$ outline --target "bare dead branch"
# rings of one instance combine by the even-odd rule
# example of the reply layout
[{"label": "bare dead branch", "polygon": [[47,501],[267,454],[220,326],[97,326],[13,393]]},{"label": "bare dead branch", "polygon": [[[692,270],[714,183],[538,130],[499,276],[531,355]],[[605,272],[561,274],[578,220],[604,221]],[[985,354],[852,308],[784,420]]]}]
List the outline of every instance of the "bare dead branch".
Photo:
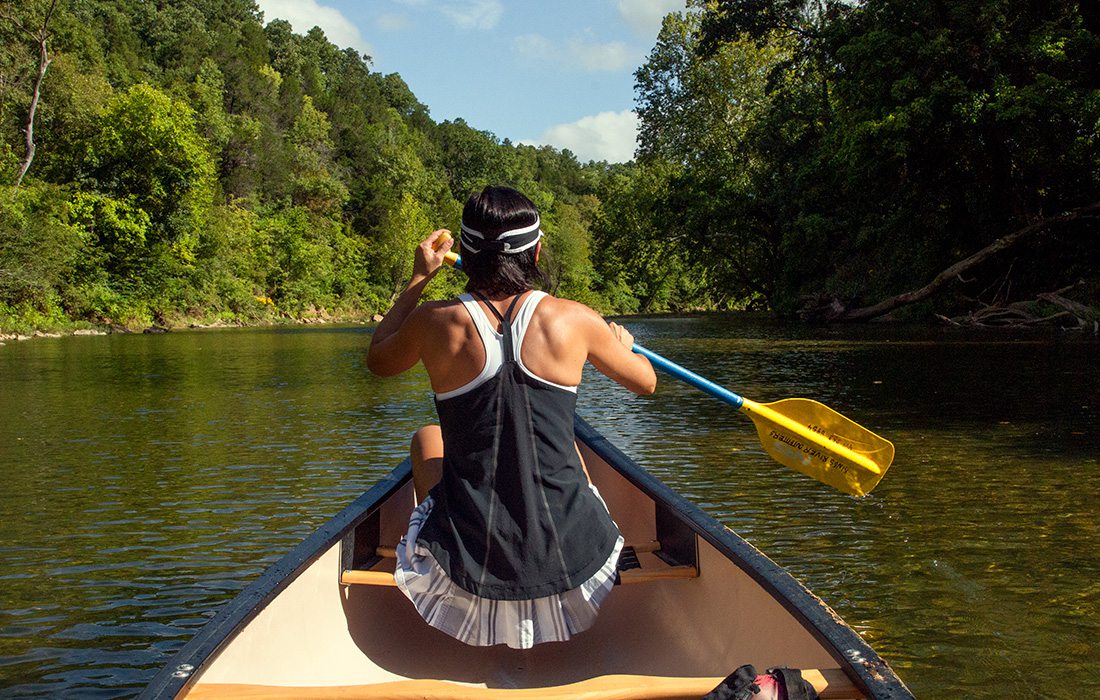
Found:
[{"label": "bare dead branch", "polygon": [[1072,314],[1084,321],[1091,321],[1100,320],[1100,311],[1088,306],[1063,297],[1057,293],[1040,293],[1038,298],[1063,309],[1068,313]]},{"label": "bare dead branch", "polygon": [[925,300],[930,297],[963,273],[999,253],[1055,225],[1067,223],[1100,213],[1100,200],[1030,224],[1002,237],[963,260],[958,262],[941,272],[928,284],[918,289],[891,297],[871,306],[854,309],[840,315],[834,320],[851,321],[863,321],[881,316],[899,307]]},{"label": "bare dead branch", "polygon": [[1032,325],[1040,325],[1054,322],[1063,319],[1074,318],[1074,315],[1068,311],[1061,311],[1054,314],[1043,317],[1029,319],[1021,322],[1021,325],[1029,326]]},{"label": "bare dead branch", "polygon": [[48,26],[58,0],[51,0],[42,22],[41,28],[32,34],[38,44],[39,50],[39,65],[32,92],[32,97],[24,130],[26,152],[15,183],[15,188],[19,188],[33,161],[36,149],[34,138],[34,122],[41,94],[41,88],[48,68],[52,60],[48,53],[48,43],[49,37]]}]

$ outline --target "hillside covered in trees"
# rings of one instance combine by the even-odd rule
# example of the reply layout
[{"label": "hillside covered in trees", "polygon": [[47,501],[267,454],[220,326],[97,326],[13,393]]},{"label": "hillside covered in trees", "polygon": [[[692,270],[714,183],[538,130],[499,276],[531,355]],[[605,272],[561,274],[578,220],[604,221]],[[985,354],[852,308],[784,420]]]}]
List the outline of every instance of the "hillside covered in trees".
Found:
[{"label": "hillside covered in trees", "polygon": [[712,280],[732,298],[754,296],[771,309],[808,318],[861,320],[892,312],[926,318],[935,313],[980,321],[1089,320],[1100,294],[1100,13],[1093,2],[1001,0],[731,0],[709,3],[691,1],[697,11],[667,18],[655,48],[638,74],[641,168],[665,183],[671,216],[660,230],[692,241],[698,254],[726,260]]},{"label": "hillside covered in trees", "polygon": [[[608,313],[694,309],[763,308],[813,319],[862,319],[894,315],[1076,324],[1089,319],[1100,298],[1100,19],[1088,2],[1021,2],[1010,0],[772,0],[690,1],[687,11],[668,16],[654,49],[635,77],[642,130],[635,163],[579,163],[571,152],[509,143],[458,120],[437,123],[398,75],[373,72],[369,58],[331,44],[318,28],[298,36],[284,20],[266,22],[251,0],[3,0],[0,4],[0,329],[64,326],[75,321],[138,326],[364,316],[385,310],[405,281],[414,244],[435,227],[455,228],[465,196],[487,183],[510,184],[530,195],[543,212],[550,291],[587,302]],[[437,297],[457,293],[460,279],[432,285]]]}]

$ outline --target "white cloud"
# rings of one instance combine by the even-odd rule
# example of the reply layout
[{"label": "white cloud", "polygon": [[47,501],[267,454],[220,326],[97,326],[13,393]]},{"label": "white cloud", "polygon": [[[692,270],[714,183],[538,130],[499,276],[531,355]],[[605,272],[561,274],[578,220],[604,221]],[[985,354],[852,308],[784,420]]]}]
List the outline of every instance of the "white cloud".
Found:
[{"label": "white cloud", "polygon": [[568,54],[579,65],[587,71],[601,71],[614,72],[637,64],[641,56],[621,41],[602,43],[589,42],[581,39],[573,38],[568,41],[566,46]]},{"label": "white cloud", "polygon": [[618,10],[623,19],[641,36],[649,38],[656,37],[659,32],[663,19],[669,12],[683,11],[686,5],[685,0],[618,0]]},{"label": "white cloud", "polygon": [[560,149],[570,149],[580,161],[599,160],[617,163],[633,160],[639,127],[638,117],[631,109],[620,112],[602,112],[593,116],[586,116],[575,122],[553,126],[546,130],[540,139],[521,142],[530,145],[547,144]]},{"label": "white cloud", "polygon": [[622,41],[604,42],[596,42],[584,37],[574,37],[566,41],[564,45],[557,45],[541,34],[528,34],[513,39],[513,48],[518,54],[534,60],[552,62],[568,67],[590,72],[614,72],[638,65],[643,58],[642,53],[629,47]]},{"label": "white cloud", "polygon": [[464,0],[460,2],[448,2],[440,6],[440,10],[454,22],[460,29],[480,29],[485,30],[495,28],[503,13],[503,6],[500,0]]},{"label": "white cloud", "polygon": [[376,24],[378,28],[384,31],[400,31],[408,28],[412,25],[410,19],[405,15],[389,13],[385,13],[376,17]]},{"label": "white cloud", "polygon": [[302,34],[307,32],[315,26],[321,27],[329,41],[340,47],[350,47],[368,55],[373,55],[373,50],[369,43],[363,38],[358,28],[337,9],[320,4],[315,0],[257,0],[257,4],[268,22],[279,17],[288,21],[296,33]]}]

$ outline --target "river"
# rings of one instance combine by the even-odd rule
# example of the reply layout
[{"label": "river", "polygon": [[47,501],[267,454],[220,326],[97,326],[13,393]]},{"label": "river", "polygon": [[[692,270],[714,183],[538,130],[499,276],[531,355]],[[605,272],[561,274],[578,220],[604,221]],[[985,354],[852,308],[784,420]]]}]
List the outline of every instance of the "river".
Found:
[{"label": "river", "polygon": [[[851,498],[774,463],[760,449],[751,421],[695,390],[664,377],[653,397],[631,397],[594,373],[586,374],[578,412],[643,465],[790,570],[870,642],[920,698],[1100,697],[1100,342],[1072,334],[1025,335],[884,325],[808,329],[745,314],[627,319],[641,344],[761,403],[799,395],[817,399],[895,442],[897,459],[877,489],[865,499]],[[36,339],[0,348],[0,696],[131,697],[224,601],[403,458],[409,434],[434,416],[426,377],[419,369],[387,381],[368,376],[361,357],[370,339],[368,327],[305,326],[299,327]]]}]

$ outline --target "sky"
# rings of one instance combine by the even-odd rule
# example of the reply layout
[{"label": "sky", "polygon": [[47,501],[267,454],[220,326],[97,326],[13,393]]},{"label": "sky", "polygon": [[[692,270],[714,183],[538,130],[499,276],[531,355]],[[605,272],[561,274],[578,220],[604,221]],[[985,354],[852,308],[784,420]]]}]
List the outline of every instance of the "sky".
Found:
[{"label": "sky", "polygon": [[643,63],[653,47],[665,13],[684,10],[684,0],[356,0],[256,0],[267,23],[276,17],[288,20],[297,34],[319,26],[334,45],[354,48],[371,57],[373,69],[385,74],[398,72],[437,122],[462,118],[475,129],[491,132],[501,139],[571,150],[582,161],[625,162],[633,158],[638,126],[634,108],[634,71]]}]

